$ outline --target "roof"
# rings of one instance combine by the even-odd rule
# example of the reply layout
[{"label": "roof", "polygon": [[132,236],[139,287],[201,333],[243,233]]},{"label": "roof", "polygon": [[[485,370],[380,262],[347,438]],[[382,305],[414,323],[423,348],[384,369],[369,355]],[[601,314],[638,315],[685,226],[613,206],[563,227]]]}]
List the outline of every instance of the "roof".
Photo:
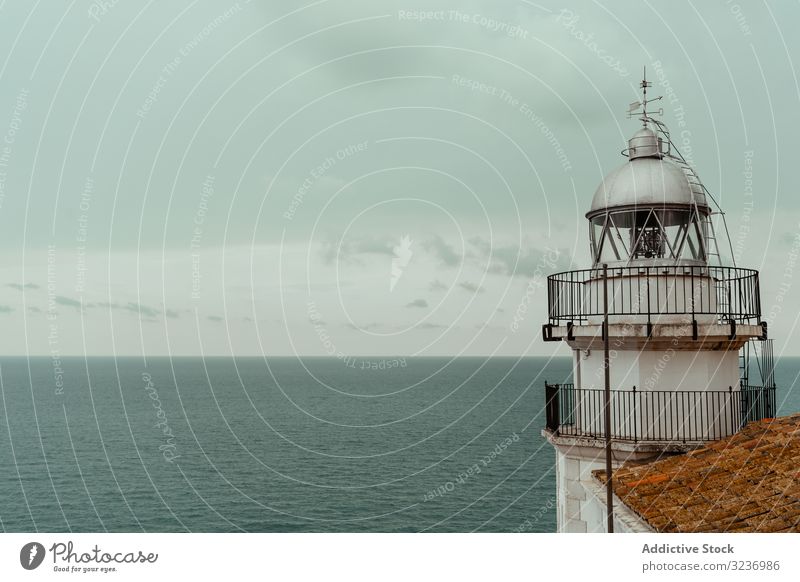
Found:
[{"label": "roof", "polygon": [[[791,416],[754,422],[735,435],[698,450],[642,465],[625,464],[612,475],[615,494],[657,532],[800,532],[800,413]],[[596,471],[595,476],[605,483],[605,471]]]},{"label": "roof", "polygon": [[704,196],[693,192],[687,176],[682,167],[667,157],[638,157],[630,160],[607,175],[595,192],[588,215],[613,207],[644,207],[670,205],[675,205],[691,207],[695,204],[699,206],[708,206]]},{"label": "roof", "polygon": [[635,133],[629,140],[628,157],[631,159],[642,157],[661,157],[661,148],[658,136],[649,127],[644,127]]}]

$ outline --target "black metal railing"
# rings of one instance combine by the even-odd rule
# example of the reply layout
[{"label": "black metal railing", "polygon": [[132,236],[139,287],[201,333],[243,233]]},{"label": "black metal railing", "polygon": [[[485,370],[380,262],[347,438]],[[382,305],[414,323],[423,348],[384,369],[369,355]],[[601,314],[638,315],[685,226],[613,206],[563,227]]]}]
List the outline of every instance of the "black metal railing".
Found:
[{"label": "black metal railing", "polygon": [[[761,311],[758,271],[734,267],[696,266],[644,266],[640,267],[608,267],[609,316],[647,316],[648,323],[656,315],[688,315],[693,321],[698,315],[714,316],[720,323],[759,323]],[[557,325],[561,322],[585,323],[589,318],[604,316],[602,269],[587,269],[558,273],[548,277],[548,309],[550,324]]]},{"label": "black metal railing", "polygon": [[[737,390],[732,387],[723,391],[656,391],[631,389],[627,390],[611,390],[611,430],[613,439],[619,441],[646,442],[650,441],[669,442],[702,442],[718,440],[738,432],[747,422],[773,417],[775,413],[775,387],[745,385]],[[599,439],[605,437],[604,413],[604,389],[576,389],[573,384],[549,384],[545,383],[546,407],[546,426],[553,434]]]}]

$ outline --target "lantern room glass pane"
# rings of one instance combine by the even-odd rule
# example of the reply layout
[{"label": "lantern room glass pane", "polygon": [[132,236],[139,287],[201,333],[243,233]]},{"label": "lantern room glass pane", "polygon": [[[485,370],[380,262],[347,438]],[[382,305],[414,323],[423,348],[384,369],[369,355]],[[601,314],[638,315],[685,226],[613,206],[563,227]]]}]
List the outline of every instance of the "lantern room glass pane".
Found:
[{"label": "lantern room glass pane", "polygon": [[678,260],[682,259],[700,261],[706,260],[705,241],[705,217],[700,218],[694,209],[678,209],[649,207],[614,211],[593,218],[590,222],[592,253],[596,263],[621,261],[657,259]]}]

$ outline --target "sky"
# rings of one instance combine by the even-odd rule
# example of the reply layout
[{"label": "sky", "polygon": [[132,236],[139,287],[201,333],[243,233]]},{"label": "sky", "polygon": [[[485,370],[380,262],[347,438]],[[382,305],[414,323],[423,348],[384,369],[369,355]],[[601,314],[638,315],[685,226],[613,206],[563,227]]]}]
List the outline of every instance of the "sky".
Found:
[{"label": "sky", "polygon": [[725,211],[737,265],[760,269],[763,311],[778,355],[800,355],[794,297],[800,285],[800,182],[796,169],[800,87],[791,55],[800,54],[800,38],[793,32],[800,13],[797,3],[673,2],[384,1],[94,2],[0,1],[0,327],[0,353],[7,355],[166,355],[311,356],[566,355],[566,347],[541,341],[541,325],[546,322],[546,274],[590,266],[585,212],[601,179],[626,160],[619,154],[639,123],[626,117],[628,104],[638,99],[643,66],[679,146]]}]

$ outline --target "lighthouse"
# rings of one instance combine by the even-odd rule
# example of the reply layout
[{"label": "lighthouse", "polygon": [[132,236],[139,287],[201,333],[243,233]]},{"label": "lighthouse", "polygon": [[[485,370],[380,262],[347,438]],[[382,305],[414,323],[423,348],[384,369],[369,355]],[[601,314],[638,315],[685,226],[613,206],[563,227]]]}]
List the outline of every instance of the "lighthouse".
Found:
[{"label": "lighthouse", "polygon": [[[642,99],[630,105],[628,114],[641,122],[622,152],[627,159],[604,178],[596,190],[586,213],[592,264],[589,268],[553,274],[548,277],[548,320],[542,331],[544,341],[564,341],[572,351],[572,383],[545,384],[546,439],[555,447],[558,532],[606,531],[607,504],[601,487],[592,472],[606,467],[607,451],[614,468],[627,461],[647,461],[690,451],[740,431],[748,421],[774,416],[775,404],[772,355],[765,322],[761,321],[759,272],[731,264],[725,264],[721,247],[730,245],[721,208],[673,143],[667,127],[650,108],[655,99],[648,99],[646,78],[641,82]],[[613,522],[615,531],[639,531],[620,513]],[[756,361],[760,382],[750,374],[752,355]]]}]

